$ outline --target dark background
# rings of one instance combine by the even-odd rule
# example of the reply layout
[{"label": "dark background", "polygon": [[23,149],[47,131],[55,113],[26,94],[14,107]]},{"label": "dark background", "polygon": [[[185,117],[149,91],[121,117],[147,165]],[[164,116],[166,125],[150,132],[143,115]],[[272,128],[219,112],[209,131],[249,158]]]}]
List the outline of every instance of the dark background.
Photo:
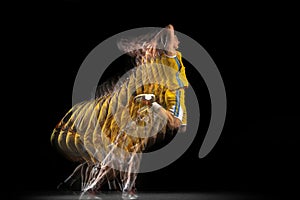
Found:
[{"label": "dark background", "polygon": [[[298,74],[295,69],[299,67],[294,61],[296,53],[291,46],[296,45],[294,38],[296,26],[294,22],[297,17],[291,6],[275,5],[228,5],[231,9],[218,9],[214,6],[179,5],[164,7],[158,3],[150,4],[149,8],[128,2],[130,9],[117,5],[123,12],[117,11],[114,6],[107,6],[101,3],[86,3],[71,0],[54,3],[38,3],[16,9],[7,17],[16,14],[17,17],[8,23],[9,30],[13,30],[10,55],[14,57],[10,61],[16,83],[10,91],[18,97],[14,98],[14,108],[21,116],[8,117],[10,122],[15,122],[10,126],[11,146],[12,150],[5,154],[10,159],[6,165],[13,176],[9,178],[8,183],[16,194],[35,193],[39,191],[55,191],[57,185],[69,175],[76,165],[68,161],[56,152],[50,145],[50,136],[56,124],[72,105],[72,90],[77,71],[88,53],[105,39],[122,31],[140,27],[163,27],[172,23],[176,30],[191,37],[204,47],[216,64],[223,78],[227,94],[228,106],[226,122],[220,138],[213,150],[203,159],[198,159],[198,153],[209,122],[209,99],[206,87],[200,75],[186,61],[186,72],[191,85],[196,88],[202,116],[197,137],[184,155],[166,168],[153,172],[139,175],[137,182],[140,190],[189,191],[227,191],[272,194],[293,193],[299,185],[299,145],[299,124]],[[160,9],[159,5],[165,9]]]}]

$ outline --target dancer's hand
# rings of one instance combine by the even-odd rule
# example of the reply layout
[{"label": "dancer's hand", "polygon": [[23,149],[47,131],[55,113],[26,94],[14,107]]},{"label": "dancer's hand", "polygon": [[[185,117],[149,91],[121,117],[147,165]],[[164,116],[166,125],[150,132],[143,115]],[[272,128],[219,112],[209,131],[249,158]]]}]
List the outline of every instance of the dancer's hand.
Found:
[{"label": "dancer's hand", "polygon": [[165,108],[160,108],[162,109],[161,113],[162,111],[165,115],[167,119],[169,128],[172,129],[178,129],[180,127],[181,123],[181,122],[178,118],[174,117],[174,116],[171,112],[164,109]]},{"label": "dancer's hand", "polygon": [[175,117],[174,117],[173,113],[165,109],[160,105],[156,102],[155,102],[151,104],[153,105],[152,106],[155,112],[156,112],[165,119],[167,120],[169,128],[172,129],[176,129],[180,127],[181,125],[181,120]]}]

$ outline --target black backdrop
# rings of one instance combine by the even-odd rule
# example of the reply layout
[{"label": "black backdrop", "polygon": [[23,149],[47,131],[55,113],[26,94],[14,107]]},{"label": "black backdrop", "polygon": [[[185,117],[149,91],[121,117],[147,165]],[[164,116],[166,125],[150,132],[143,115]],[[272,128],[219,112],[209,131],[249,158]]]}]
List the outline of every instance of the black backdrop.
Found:
[{"label": "black backdrop", "polygon": [[41,191],[55,191],[57,184],[69,175],[75,166],[57,153],[50,145],[50,135],[55,125],[72,105],[72,89],[76,74],[82,62],[91,50],[104,40],[113,35],[132,28],[145,27],[163,27],[172,23],[176,30],[188,35],[202,45],[216,63],[224,81],[228,103],[226,123],[220,138],[214,149],[203,159],[198,159],[198,152],[207,127],[209,114],[209,99],[205,84],[200,76],[195,73],[195,69],[186,62],[188,79],[200,97],[202,117],[198,134],[192,145],[183,156],[166,168],[150,173],[140,174],[138,180],[139,190],[162,190],[171,191],[175,190],[218,191],[273,192],[293,191],[299,184],[291,182],[299,179],[299,155],[297,151],[299,142],[297,122],[299,121],[298,102],[296,95],[298,92],[296,66],[292,61],[295,54],[288,45],[293,43],[294,25],[289,21],[293,19],[293,11],[284,16],[268,7],[253,7],[219,11],[211,7],[178,7],[147,11],[143,9],[125,10],[121,13],[113,8],[105,6],[100,3],[84,3],[80,1],[61,1],[57,3],[36,3],[32,9],[20,9],[20,15],[9,25],[14,28],[14,41],[21,42],[14,46],[20,56],[11,62],[19,62],[17,70],[12,69],[18,81],[12,92],[17,95],[15,107],[23,115],[12,118],[19,123],[14,123],[11,127],[17,135],[13,134],[12,154],[6,154],[12,160],[7,166],[14,176],[8,179],[13,183],[13,190],[20,194]]}]

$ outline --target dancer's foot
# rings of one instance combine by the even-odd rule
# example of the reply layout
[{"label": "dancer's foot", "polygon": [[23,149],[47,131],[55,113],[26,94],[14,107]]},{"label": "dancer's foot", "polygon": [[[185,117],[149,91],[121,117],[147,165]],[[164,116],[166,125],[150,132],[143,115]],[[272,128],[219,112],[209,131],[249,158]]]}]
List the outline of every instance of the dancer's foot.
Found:
[{"label": "dancer's foot", "polygon": [[122,199],[128,200],[137,199],[138,199],[138,195],[133,191],[127,192],[124,191],[122,194]]},{"label": "dancer's foot", "polygon": [[97,197],[97,193],[93,191],[88,191],[86,192],[82,192],[82,193],[79,199],[81,200],[88,199],[94,199],[101,200],[102,198],[98,196]]}]

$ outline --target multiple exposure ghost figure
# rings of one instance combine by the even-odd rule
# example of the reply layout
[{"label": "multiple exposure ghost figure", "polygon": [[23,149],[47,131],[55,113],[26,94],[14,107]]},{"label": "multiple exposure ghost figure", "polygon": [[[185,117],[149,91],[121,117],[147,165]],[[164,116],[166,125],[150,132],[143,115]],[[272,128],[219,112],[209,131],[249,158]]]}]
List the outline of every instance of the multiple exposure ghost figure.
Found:
[{"label": "multiple exposure ghost figure", "polygon": [[179,42],[171,24],[157,33],[151,35],[145,35],[131,40],[123,39],[118,44],[119,49],[131,56],[135,59],[135,67],[128,72],[115,83],[107,82],[101,85],[98,90],[100,94],[97,98],[74,105],[57,125],[51,136],[51,143],[65,156],[72,161],[80,163],[74,171],[62,184],[71,184],[80,178],[82,195],[99,192],[106,183],[112,189],[122,190],[122,199],[137,199],[135,183],[141,162],[142,153],[159,142],[171,137],[179,131],[185,131],[187,120],[184,89],[189,86],[185,73],[185,68],[182,62],[181,53],[177,51]]}]

